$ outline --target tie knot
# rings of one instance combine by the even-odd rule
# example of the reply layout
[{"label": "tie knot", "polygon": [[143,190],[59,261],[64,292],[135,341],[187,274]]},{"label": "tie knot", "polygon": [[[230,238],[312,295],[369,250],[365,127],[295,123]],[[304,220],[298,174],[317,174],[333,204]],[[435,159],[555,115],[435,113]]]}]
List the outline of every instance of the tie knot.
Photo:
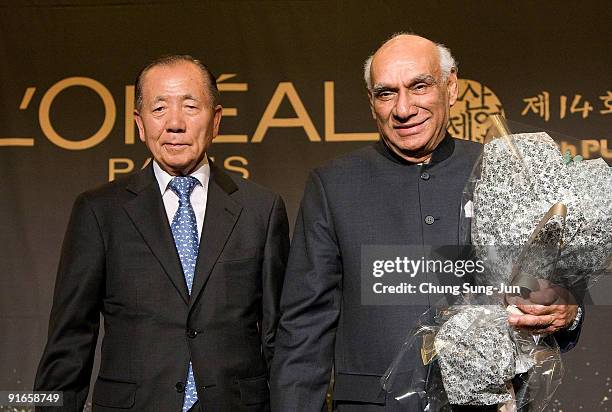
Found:
[{"label": "tie knot", "polygon": [[190,197],[191,193],[195,187],[199,182],[195,177],[191,176],[177,176],[172,179],[169,184],[170,189],[181,199],[188,198]]}]

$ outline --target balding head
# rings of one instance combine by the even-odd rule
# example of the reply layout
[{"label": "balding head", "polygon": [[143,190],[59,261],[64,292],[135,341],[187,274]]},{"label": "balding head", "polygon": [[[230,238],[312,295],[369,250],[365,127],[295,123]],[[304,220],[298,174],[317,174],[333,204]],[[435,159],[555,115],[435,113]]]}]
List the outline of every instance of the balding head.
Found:
[{"label": "balding head", "polygon": [[440,68],[442,79],[446,80],[452,72],[457,73],[458,67],[456,62],[449,49],[441,43],[435,43],[428,39],[411,33],[397,33],[392,36],[382,44],[380,48],[372,55],[367,58],[364,64],[364,79],[368,90],[372,89],[371,74],[371,69],[372,61],[377,53],[388,47],[402,47],[402,45],[408,45],[409,48],[412,45],[426,47],[430,45],[436,48],[438,59],[438,64]]}]

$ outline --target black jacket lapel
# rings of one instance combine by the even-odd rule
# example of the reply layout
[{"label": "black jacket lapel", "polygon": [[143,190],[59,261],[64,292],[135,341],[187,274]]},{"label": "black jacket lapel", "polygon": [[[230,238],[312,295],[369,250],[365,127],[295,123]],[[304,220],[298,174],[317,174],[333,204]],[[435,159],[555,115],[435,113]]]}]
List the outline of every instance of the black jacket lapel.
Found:
[{"label": "black jacket lapel", "polygon": [[189,305],[191,309],[208,280],[209,276],[231,233],[243,208],[229,196],[238,189],[229,176],[211,162],[211,176],[208,187],[208,193],[206,209],[195,272],[191,298]]},{"label": "black jacket lapel", "polygon": [[162,266],[184,301],[188,304],[189,296],[180,261],[174,244],[174,240],[168,223],[167,216],[151,163],[148,167],[135,175],[133,181],[125,188],[137,196],[125,204],[124,208],[147,244]]}]

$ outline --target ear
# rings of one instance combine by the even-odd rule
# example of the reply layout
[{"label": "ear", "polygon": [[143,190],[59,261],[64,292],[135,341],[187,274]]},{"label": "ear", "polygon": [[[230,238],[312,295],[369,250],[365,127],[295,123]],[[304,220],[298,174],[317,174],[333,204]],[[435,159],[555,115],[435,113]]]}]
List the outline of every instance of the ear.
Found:
[{"label": "ear", "polygon": [[374,120],[376,120],[376,114],[374,108],[374,103],[372,91],[368,89],[367,91],[370,109],[371,109],[371,113]]},{"label": "ear", "polygon": [[222,107],[221,105],[217,105],[214,109],[213,126],[212,141],[218,135],[220,123],[222,116]]},{"label": "ear", "polygon": [[451,108],[455,104],[458,94],[458,81],[456,69],[452,69],[449,75],[447,82],[449,105]]},{"label": "ear", "polygon": [[146,143],[144,127],[142,119],[137,109],[134,112],[134,119],[138,128],[139,136],[139,137],[141,141]]}]

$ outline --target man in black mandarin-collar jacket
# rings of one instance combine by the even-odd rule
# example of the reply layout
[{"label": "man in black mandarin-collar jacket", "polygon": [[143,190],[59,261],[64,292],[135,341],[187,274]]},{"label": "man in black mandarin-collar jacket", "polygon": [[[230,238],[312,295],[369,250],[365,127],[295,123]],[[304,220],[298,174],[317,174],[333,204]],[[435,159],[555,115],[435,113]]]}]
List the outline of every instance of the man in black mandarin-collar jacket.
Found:
[{"label": "man in black mandarin-collar jacket", "polygon": [[[281,317],[271,375],[272,411],[319,412],[326,409],[325,398],[333,368],[335,385],[332,391],[335,411],[420,411],[425,406],[414,396],[409,405],[402,405],[382,390],[380,378],[389,366],[427,305],[363,305],[361,278],[362,247],[369,245],[408,245],[427,246],[460,245],[463,237],[459,229],[464,187],[481,152],[481,144],[454,139],[445,132],[450,108],[457,98],[457,80],[456,67],[448,49],[421,37],[410,35],[397,35],[387,42],[366,62],[365,73],[372,112],[382,137],[380,142],[341,157],[313,171],[308,179],[296,223],[281,302]],[[421,356],[413,346],[413,352],[403,356],[417,363]],[[567,316],[563,323],[570,324],[574,316]]]}]

